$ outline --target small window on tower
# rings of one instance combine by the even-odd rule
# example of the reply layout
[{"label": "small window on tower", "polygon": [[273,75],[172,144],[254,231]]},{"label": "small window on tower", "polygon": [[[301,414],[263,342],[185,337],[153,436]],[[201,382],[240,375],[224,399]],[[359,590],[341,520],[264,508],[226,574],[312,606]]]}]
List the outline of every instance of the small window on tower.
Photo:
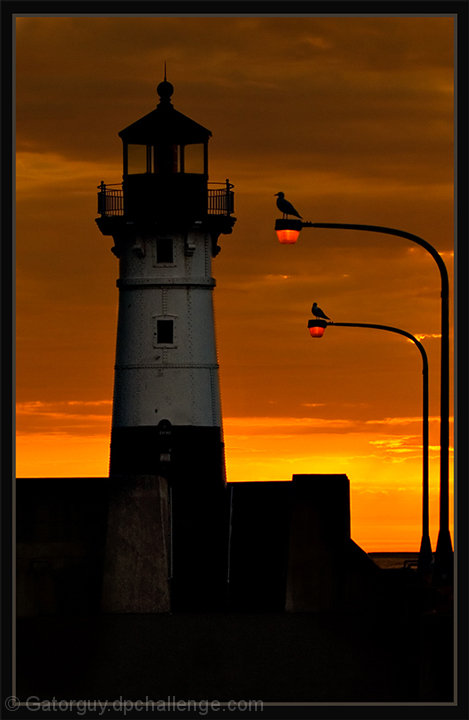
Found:
[{"label": "small window on tower", "polygon": [[157,320],[157,344],[173,344],[173,320]]},{"label": "small window on tower", "polygon": [[171,264],[174,262],[173,257],[173,243],[172,239],[168,238],[158,238],[156,242],[156,262],[159,263]]}]

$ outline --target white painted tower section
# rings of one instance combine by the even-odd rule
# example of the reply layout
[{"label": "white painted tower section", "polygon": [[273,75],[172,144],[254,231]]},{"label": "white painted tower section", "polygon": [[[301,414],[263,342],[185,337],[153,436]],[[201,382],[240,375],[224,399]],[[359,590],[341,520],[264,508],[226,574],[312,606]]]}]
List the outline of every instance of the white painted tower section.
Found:
[{"label": "white painted tower section", "polygon": [[122,244],[120,252],[119,305],[113,412],[113,428],[126,427],[156,427],[163,418],[175,426],[222,427],[213,302],[213,289],[216,281],[211,277],[212,239],[208,232],[192,230],[188,232],[141,233],[135,235],[133,241]]}]

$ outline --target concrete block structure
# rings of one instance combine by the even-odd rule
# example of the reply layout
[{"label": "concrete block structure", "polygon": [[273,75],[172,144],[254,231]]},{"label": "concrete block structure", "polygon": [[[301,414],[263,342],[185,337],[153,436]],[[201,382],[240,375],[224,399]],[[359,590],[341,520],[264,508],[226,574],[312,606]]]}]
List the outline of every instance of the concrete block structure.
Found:
[{"label": "concrete block structure", "polygon": [[40,616],[92,615],[100,612],[110,484],[109,478],[18,478],[16,483],[16,610],[18,617],[28,618]]},{"label": "concrete block structure", "polygon": [[127,480],[110,486],[110,490],[103,572],[102,607],[103,612],[126,613],[140,613],[169,612],[171,608],[170,597],[169,558],[171,537],[169,502],[167,482],[163,477],[147,476],[130,476]]},{"label": "concrete block structure", "polygon": [[340,607],[343,596],[343,587],[347,546],[350,541],[350,514],[349,481],[346,475],[293,475],[290,504],[288,566],[286,597],[286,611],[306,611],[330,609]]}]

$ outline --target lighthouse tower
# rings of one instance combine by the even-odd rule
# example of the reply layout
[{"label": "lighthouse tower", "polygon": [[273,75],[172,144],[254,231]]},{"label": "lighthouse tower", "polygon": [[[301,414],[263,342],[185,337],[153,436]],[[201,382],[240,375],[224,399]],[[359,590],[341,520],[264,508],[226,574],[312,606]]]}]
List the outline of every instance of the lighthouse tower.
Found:
[{"label": "lighthouse tower", "polygon": [[234,223],[232,186],[228,183],[208,183],[208,144],[211,132],[175,109],[170,101],[174,88],[166,79],[157,86],[159,101],[155,109],[118,133],[123,142],[123,182],[121,186],[100,184],[98,196],[98,229],[114,239],[113,252],[119,261],[119,303],[110,460],[110,476],[153,475],[167,477],[172,491],[173,561],[181,567],[192,563],[186,543],[199,543],[205,538],[207,548],[213,546],[213,517],[219,514],[215,507],[226,487],[217,356],[214,327],[212,261],[219,251],[218,241],[220,234],[231,233]]}]

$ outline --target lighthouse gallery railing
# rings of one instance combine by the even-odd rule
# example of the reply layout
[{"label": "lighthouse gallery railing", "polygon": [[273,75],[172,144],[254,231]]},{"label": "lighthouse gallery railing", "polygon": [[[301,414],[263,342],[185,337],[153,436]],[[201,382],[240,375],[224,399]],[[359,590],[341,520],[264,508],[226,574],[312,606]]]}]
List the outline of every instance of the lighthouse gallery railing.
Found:
[{"label": "lighthouse gallery railing", "polygon": [[[207,215],[223,215],[230,216],[234,211],[234,193],[232,189],[234,187],[227,179],[225,183],[208,183]],[[98,213],[102,216],[124,216],[124,198],[122,184],[106,184],[102,181],[98,188]]]}]

